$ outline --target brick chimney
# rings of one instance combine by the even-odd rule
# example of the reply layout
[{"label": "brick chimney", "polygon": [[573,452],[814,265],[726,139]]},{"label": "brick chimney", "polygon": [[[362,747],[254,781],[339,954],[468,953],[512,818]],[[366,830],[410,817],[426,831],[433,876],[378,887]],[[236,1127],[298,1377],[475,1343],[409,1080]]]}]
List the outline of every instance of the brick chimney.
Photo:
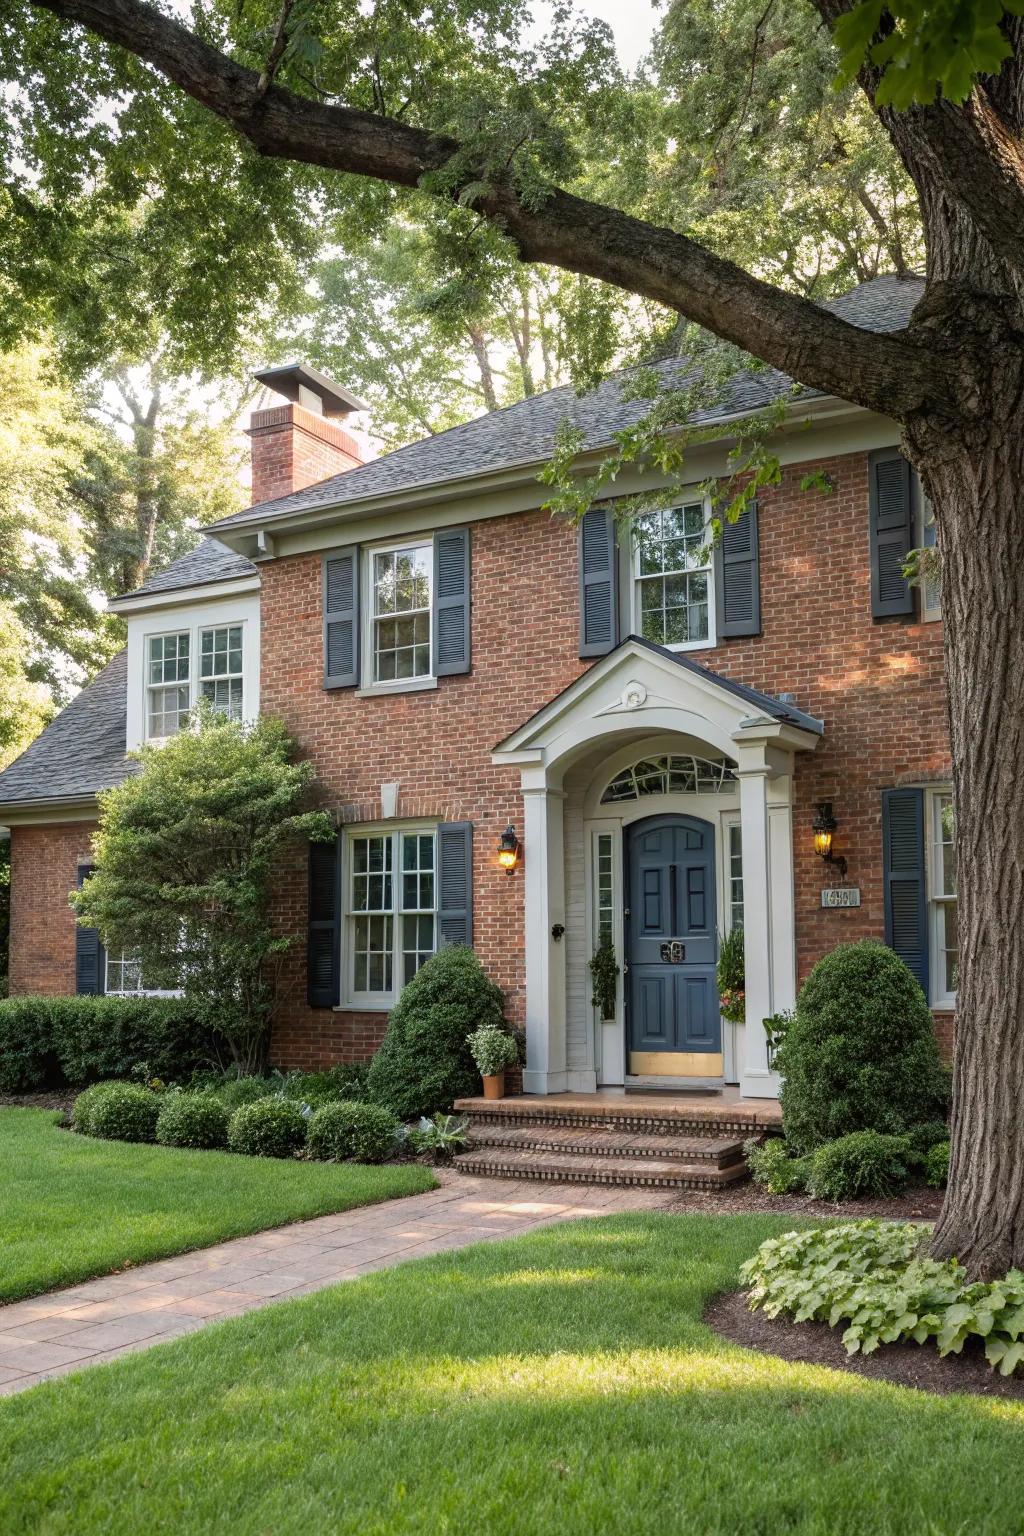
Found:
[{"label": "brick chimney", "polygon": [[355,467],[366,460],[360,444],[339,423],[339,418],[366,408],[363,402],[311,367],[298,363],[256,372],[255,378],[275,393],[283,396],[288,403],[253,411],[247,432],[251,439],[252,505],[275,499]]}]

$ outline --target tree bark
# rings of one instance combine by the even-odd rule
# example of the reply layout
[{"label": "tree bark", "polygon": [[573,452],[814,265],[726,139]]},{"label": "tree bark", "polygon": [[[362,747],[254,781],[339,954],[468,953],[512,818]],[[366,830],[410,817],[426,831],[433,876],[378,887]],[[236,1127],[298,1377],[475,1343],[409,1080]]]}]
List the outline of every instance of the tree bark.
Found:
[{"label": "tree bark", "polygon": [[956,1256],[974,1277],[992,1278],[1024,1265],[1024,773],[1024,500],[1024,356],[994,358],[990,427],[957,443],[947,427],[934,432],[919,422],[908,432],[908,445],[935,507],[941,562],[941,590],[952,749],[958,876],[959,967],[950,1179],[931,1252],[938,1258]]}]

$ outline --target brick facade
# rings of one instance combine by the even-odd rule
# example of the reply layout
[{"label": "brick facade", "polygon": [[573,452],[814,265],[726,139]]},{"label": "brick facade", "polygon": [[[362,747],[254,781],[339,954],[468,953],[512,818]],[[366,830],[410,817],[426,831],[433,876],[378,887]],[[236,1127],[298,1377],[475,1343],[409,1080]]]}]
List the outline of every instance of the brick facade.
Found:
[{"label": "brick facade", "polygon": [[[321,563],[317,553],[283,558],[261,564],[261,709],[281,717],[316,767],[325,803],[346,823],[381,819],[381,784],[398,783],[400,819],[470,820],[474,828],[474,940],[481,962],[508,996],[510,1017],[521,1024],[524,1012],[523,877],[496,868],[495,845],[509,820],[523,833],[519,770],[491,763],[492,748],[586,669],[578,657],[578,581],[575,531],[537,510],[472,524],[472,672],[439,680],[436,689],[375,697],[322,688]],[[781,485],[759,496],[762,634],[695,653],[697,662],[770,694],[793,693],[800,708],[826,722],[819,750],[796,756],[794,824],[798,976],[838,942],[883,935],[881,791],[902,783],[950,780],[941,624],[870,618],[867,455],[859,452],[814,463],[831,480],[832,494],[799,490],[808,463],[786,470]],[[79,858],[87,854],[90,828],[82,824],[14,829],[11,992],[74,990],[74,925],[67,901]],[[304,945],[299,942],[284,967],[285,1002],[274,1045],[279,1064],[303,1067],[367,1057],[380,1041],[385,1014],[308,1008],[305,1000]],[[819,894],[829,874],[813,852],[811,829],[815,803],[830,798],[839,825],[834,847],[849,859],[849,880],[863,891],[859,910],[822,911]],[[307,868],[301,856],[279,874],[277,915],[290,932],[305,933]],[[940,1015],[936,1027],[945,1051],[951,1046],[952,1016]]]},{"label": "brick facade", "polygon": [[[262,567],[262,708],[281,716],[316,764],[326,803],[346,822],[379,819],[381,783],[400,784],[400,818],[469,819],[474,825],[474,943],[485,967],[508,995],[511,1016],[523,1021],[523,878],[497,870],[493,851],[507,821],[523,826],[518,770],[491,764],[493,746],[579,675],[576,534],[544,513],[532,511],[472,525],[472,674],[440,680],[436,690],[370,698],[321,688],[320,559],[315,555],[289,557]],[[780,486],[760,496],[762,635],[694,653],[699,663],[771,694],[793,692],[800,708],[825,720],[825,736],[817,753],[797,756],[794,821],[798,975],[839,942],[883,935],[881,790],[901,783],[950,779],[941,624],[871,620],[867,456],[856,453],[815,463],[832,483],[831,495],[799,490],[808,464],[787,470]],[[276,1038],[281,1062],[301,1066],[365,1054],[383,1029],[384,1015],[308,1009],[300,956],[295,953],[288,976],[289,1001]],[[849,859],[849,879],[863,890],[860,909],[823,912],[819,896],[828,874],[812,850],[811,821],[818,800],[832,799],[839,826],[835,847]],[[305,869],[294,869],[282,886],[282,907],[300,932],[305,914]],[[939,1036],[948,1050],[952,1020],[941,1015]]]},{"label": "brick facade", "polygon": [[77,822],[58,825],[14,827],[11,832],[11,905],[9,982],[11,995],[28,994],[64,995],[75,992],[75,919],[67,898],[76,885],[79,864],[88,862],[93,823]]}]

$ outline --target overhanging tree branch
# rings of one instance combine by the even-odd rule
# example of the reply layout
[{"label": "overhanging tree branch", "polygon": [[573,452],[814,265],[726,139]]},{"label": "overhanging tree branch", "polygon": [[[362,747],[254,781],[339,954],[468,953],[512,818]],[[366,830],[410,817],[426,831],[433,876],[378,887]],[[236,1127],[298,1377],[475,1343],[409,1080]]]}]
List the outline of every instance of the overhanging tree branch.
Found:
[{"label": "overhanging tree branch", "polygon": [[[805,384],[904,420],[926,406],[941,412],[955,402],[956,386],[941,357],[903,333],[885,335],[858,329],[803,298],[776,289],[682,235],[554,188],[539,206],[525,206],[511,182],[485,186],[469,203],[512,240],[523,260],[549,264],[592,277],[663,304]],[[389,117],[305,98],[275,84],[261,90],[261,78],[142,0],[32,0],[37,5],[137,55],[235,128],[259,153],[413,188],[452,158],[460,144]]]}]

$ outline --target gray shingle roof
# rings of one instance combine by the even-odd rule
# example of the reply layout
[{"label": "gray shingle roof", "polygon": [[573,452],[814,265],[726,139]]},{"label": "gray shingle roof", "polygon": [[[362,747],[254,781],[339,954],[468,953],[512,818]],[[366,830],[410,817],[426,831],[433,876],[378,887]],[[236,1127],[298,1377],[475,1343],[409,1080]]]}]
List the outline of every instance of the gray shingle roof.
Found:
[{"label": "gray shingle roof", "polygon": [[[623,400],[620,374],[605,381],[594,391],[580,398],[567,386],[543,393],[396,450],[376,460],[293,493],[258,505],[258,521],[271,521],[308,510],[320,510],[528,464],[542,463],[552,455],[558,425],[566,419],[582,432],[585,450],[609,446],[615,433],[639,421],[649,408],[649,402]],[[923,279],[886,276],[864,284],[825,306],[856,327],[877,331],[902,330],[925,288]],[[723,400],[712,409],[696,413],[696,421],[712,421],[765,406],[791,388],[791,380],[774,369],[741,371],[732,378]],[[679,387],[691,376],[691,365],[686,358],[667,358],[653,366],[668,387]],[[252,508],[213,525],[226,529],[253,518]],[[805,391],[805,398],[815,397],[818,391]]]},{"label": "gray shingle roof", "polygon": [[30,806],[34,802],[90,797],[97,791],[118,784],[137,768],[126,756],[126,707],[127,651],[122,651],[91,681],[16,760],[0,773],[0,822],[5,809]]},{"label": "gray shingle roof", "polygon": [[119,601],[254,575],[258,569],[251,561],[231,550],[218,540],[206,537],[193,549],[150,577],[141,587],[126,594]]}]

